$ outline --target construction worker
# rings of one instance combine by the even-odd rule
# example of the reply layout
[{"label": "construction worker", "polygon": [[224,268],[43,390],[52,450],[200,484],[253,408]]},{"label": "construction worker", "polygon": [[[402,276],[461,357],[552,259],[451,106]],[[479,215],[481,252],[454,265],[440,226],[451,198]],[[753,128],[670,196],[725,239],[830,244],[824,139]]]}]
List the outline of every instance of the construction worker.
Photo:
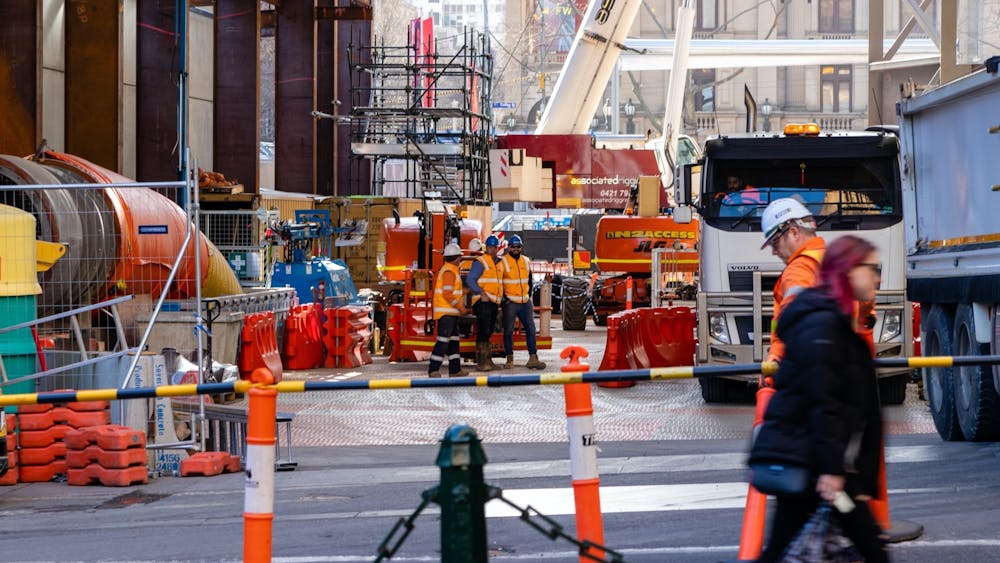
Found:
[{"label": "construction worker", "polygon": [[482,243],[476,238],[469,243],[469,249],[477,258],[472,264],[466,282],[472,294],[473,309],[477,319],[477,368],[481,371],[490,371],[497,368],[492,359],[492,351],[490,339],[493,334],[503,293],[501,282],[500,266],[497,254],[499,247],[499,238],[492,235],[485,240],[485,254],[481,253]]},{"label": "construction worker", "polygon": [[509,240],[507,250],[501,261],[501,276],[504,295],[503,312],[503,337],[506,362],[503,367],[508,370],[514,368],[513,351],[513,333],[516,320],[520,320],[525,336],[529,359],[525,366],[530,369],[545,369],[546,365],[537,358],[536,333],[533,316],[532,291],[532,279],[530,269],[530,260],[521,254],[523,247],[521,238],[515,235]]},{"label": "construction worker", "polygon": [[453,377],[470,375],[461,366],[459,327],[459,317],[467,311],[463,301],[463,287],[459,267],[459,260],[463,252],[459,245],[453,243],[446,245],[443,254],[445,262],[437,274],[433,296],[433,316],[437,330],[437,338],[429,361],[428,376],[433,378],[440,377],[440,369],[446,356],[448,360],[449,376]]},{"label": "construction worker", "polygon": [[784,345],[777,336],[775,329],[781,310],[788,305],[797,294],[815,284],[822,259],[825,252],[825,241],[816,234],[817,227],[811,212],[798,200],[791,198],[783,198],[772,201],[763,212],[761,224],[765,239],[761,249],[771,246],[772,254],[780,258],[786,265],[773,290],[774,302],[774,310],[771,325],[771,342],[766,361],[777,362],[784,356]]}]

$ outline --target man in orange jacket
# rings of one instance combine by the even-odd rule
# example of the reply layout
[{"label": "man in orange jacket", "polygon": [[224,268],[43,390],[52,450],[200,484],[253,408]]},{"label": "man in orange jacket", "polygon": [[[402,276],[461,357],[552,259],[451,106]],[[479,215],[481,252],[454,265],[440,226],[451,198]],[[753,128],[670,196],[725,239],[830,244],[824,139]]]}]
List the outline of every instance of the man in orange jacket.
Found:
[{"label": "man in orange jacket", "polygon": [[821,261],[825,252],[825,241],[816,234],[817,226],[811,213],[802,203],[792,198],[783,198],[772,201],[765,210],[762,216],[762,228],[765,238],[762,249],[771,246],[772,253],[783,261],[786,266],[774,287],[774,310],[771,326],[771,343],[766,360],[776,362],[784,356],[784,345],[776,334],[775,327],[781,310],[789,304],[797,294],[815,284]]},{"label": "man in orange jacket", "polygon": [[[797,200],[792,198],[783,198],[771,202],[762,214],[762,229],[766,238],[761,248],[771,246],[773,254],[787,264],[774,287],[774,311],[771,324],[771,342],[766,361],[778,363],[784,355],[785,345],[776,335],[775,329],[780,313],[802,290],[815,285],[820,265],[825,252],[825,241],[816,234],[816,223],[810,211]],[[867,341],[874,355],[873,327],[874,323],[874,302],[858,302],[856,331]]]}]

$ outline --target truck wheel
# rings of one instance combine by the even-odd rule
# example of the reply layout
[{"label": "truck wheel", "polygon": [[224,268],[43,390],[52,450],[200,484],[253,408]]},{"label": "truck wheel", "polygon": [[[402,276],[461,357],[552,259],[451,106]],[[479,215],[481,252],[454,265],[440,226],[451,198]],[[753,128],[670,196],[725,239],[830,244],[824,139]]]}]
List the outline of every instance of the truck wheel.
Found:
[{"label": "truck wheel", "polygon": [[728,395],[727,391],[729,386],[729,381],[720,377],[702,377],[698,379],[703,399],[706,403],[712,404],[727,403]]},{"label": "truck wheel", "polygon": [[[924,368],[923,374],[924,382],[924,391],[930,407],[933,420],[939,434],[945,441],[955,441],[962,440],[963,436],[958,423],[955,407],[953,384],[953,368],[935,367],[937,368]],[[950,312],[938,305],[934,305],[922,321],[923,326],[922,339],[922,353],[927,356],[954,356],[952,334],[953,317]]]},{"label": "truck wheel", "polygon": [[578,277],[565,277],[562,281],[562,330],[585,330],[587,318],[586,313],[588,298],[587,281]]},{"label": "truck wheel", "polygon": [[[991,366],[970,365],[953,368],[953,388],[956,414],[959,426],[966,440],[973,441],[986,441],[996,439],[1000,428],[1000,400],[994,386]],[[954,340],[955,354],[962,356],[985,355],[989,354],[989,345],[976,342],[972,306],[967,304],[961,304],[956,311],[954,323]]]},{"label": "truck wheel", "polygon": [[593,315],[594,324],[597,326],[607,326],[608,320],[608,314],[600,314],[595,311]]},{"label": "truck wheel", "polygon": [[902,374],[878,379],[880,401],[882,405],[900,405],[905,401],[906,395],[907,384],[909,380],[909,373]]}]

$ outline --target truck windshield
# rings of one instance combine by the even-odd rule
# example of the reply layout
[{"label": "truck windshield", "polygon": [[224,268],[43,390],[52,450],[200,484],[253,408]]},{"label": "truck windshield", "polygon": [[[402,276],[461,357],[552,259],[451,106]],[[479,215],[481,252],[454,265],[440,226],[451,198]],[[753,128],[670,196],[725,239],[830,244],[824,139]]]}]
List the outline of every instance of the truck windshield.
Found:
[{"label": "truck windshield", "polygon": [[804,204],[816,217],[821,230],[854,230],[883,228],[902,220],[899,174],[896,157],[873,158],[824,158],[812,159],[774,158],[743,160],[720,159],[707,162],[703,172],[705,182],[700,207],[702,218],[717,228],[738,231],[760,230],[760,216],[771,201],[792,196]]}]

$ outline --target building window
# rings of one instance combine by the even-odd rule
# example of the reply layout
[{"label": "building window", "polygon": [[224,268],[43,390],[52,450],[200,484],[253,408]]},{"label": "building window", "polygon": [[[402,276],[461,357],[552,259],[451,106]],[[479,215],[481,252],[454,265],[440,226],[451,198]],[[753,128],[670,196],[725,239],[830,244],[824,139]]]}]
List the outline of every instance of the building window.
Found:
[{"label": "building window", "polygon": [[852,78],[852,68],[848,66],[837,66],[829,65],[821,67],[821,93],[822,111],[836,113],[851,111]]},{"label": "building window", "polygon": [[716,29],[717,25],[717,0],[698,0],[694,25],[694,30],[705,31],[712,31]]},{"label": "building window", "polygon": [[854,9],[854,4],[853,0],[819,0],[819,33],[854,33],[854,23],[853,19]]},{"label": "building window", "polygon": [[693,69],[691,73],[694,92],[694,107],[695,111],[714,111],[714,85],[716,81],[716,71],[713,69]]}]

